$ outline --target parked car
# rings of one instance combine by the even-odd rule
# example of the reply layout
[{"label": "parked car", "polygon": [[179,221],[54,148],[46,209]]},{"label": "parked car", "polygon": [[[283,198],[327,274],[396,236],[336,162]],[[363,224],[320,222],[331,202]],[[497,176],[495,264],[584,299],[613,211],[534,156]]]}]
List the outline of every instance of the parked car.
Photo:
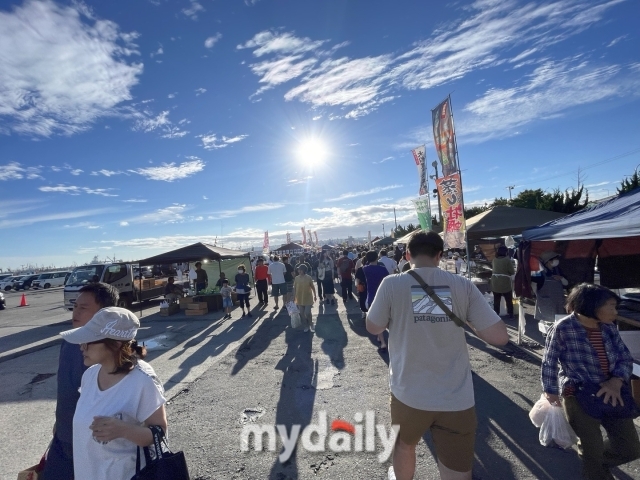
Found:
[{"label": "parked car", "polygon": [[4,295],[0,290],[0,310],[1,310],[5,309],[6,305],[6,301],[4,297]]},{"label": "parked car", "polygon": [[1,282],[10,277],[15,276],[12,274],[0,274],[0,282]]},{"label": "parked car", "polygon": [[22,276],[13,276],[9,277],[4,279],[5,280],[0,281],[0,290],[7,291],[13,289],[14,283],[18,281]]},{"label": "parked car", "polygon": [[40,275],[29,275],[21,277],[17,282],[14,283],[13,287],[16,291],[21,290],[27,290],[32,287],[31,286],[33,281],[37,279]]},{"label": "parked car", "polygon": [[70,273],[66,271],[60,271],[58,272],[49,272],[40,274],[38,278],[32,282],[32,288],[36,289],[41,288],[47,289],[53,287],[59,287],[64,285],[66,279]]}]

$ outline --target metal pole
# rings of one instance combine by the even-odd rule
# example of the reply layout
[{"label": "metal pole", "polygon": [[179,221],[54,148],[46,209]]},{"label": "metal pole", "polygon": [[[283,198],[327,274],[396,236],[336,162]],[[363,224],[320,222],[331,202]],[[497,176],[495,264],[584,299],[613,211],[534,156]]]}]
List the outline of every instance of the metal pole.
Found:
[{"label": "metal pole", "polygon": [[397,234],[398,225],[397,224],[396,210],[394,206],[394,218],[396,233]]},{"label": "metal pole", "polygon": [[[437,182],[434,191],[436,195],[438,206],[439,220],[441,227],[442,225],[442,215],[441,208],[440,197],[437,190]],[[435,161],[431,163],[435,170],[435,179],[436,181],[439,177],[438,170],[438,165],[437,161]]]},{"label": "metal pole", "polygon": [[[458,172],[460,178],[461,196],[461,200],[463,207],[463,219],[464,217],[464,201],[462,181],[459,158],[457,142],[457,138],[455,134],[454,118],[452,104],[451,99],[451,95],[448,96],[449,102],[451,119],[454,135],[454,143],[455,155]],[[467,256],[467,277],[471,279],[470,256],[469,244],[467,236],[466,220],[465,223],[465,240]]]},{"label": "metal pole", "polygon": [[509,200],[511,203],[512,197],[512,192],[511,194],[512,190],[516,187],[514,186],[509,186],[505,187],[509,190],[509,196],[510,196]]}]

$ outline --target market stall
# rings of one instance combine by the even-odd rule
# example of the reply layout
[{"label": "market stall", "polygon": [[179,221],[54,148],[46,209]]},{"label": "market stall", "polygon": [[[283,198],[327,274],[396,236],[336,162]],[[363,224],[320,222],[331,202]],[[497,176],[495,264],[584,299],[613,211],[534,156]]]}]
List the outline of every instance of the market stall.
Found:
[{"label": "market stall", "polygon": [[200,261],[209,279],[209,287],[204,295],[198,295],[183,303],[206,303],[210,309],[216,310],[221,308],[222,302],[221,297],[214,286],[220,276],[220,272],[224,272],[232,285],[238,265],[242,264],[246,265],[246,272],[250,275],[251,283],[253,283],[253,274],[250,264],[250,253],[238,251],[200,242],[138,261],[141,266],[150,265],[190,263]]},{"label": "market stall", "polygon": [[284,254],[291,255],[298,255],[304,253],[305,249],[303,245],[298,244],[293,242],[284,245],[272,251],[272,253],[276,253],[280,255]]},{"label": "market stall", "polygon": [[[619,313],[619,325],[621,330],[640,329],[640,279],[640,188],[606,201],[596,204],[576,213],[523,232],[523,238],[518,253],[518,268],[515,287],[517,296],[532,297],[531,279],[532,267],[536,267],[537,260],[543,252],[554,252],[560,255],[560,267],[570,286],[583,282],[595,282],[596,266],[599,273],[599,284],[614,289],[621,289],[626,299]],[[628,338],[634,338],[629,346],[632,351],[638,352],[636,358],[640,364],[640,338],[635,335],[627,335]],[[640,365],[636,365],[633,373],[640,374]]]}]

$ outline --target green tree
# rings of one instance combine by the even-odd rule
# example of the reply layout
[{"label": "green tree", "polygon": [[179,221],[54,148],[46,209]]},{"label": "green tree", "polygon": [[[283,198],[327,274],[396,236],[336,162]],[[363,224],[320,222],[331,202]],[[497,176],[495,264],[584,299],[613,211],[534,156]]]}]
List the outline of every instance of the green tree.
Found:
[{"label": "green tree", "polygon": [[475,216],[486,211],[493,206],[493,204],[489,205],[485,203],[484,205],[465,208],[464,213],[464,218],[467,219]]},{"label": "green tree", "polygon": [[556,212],[568,214],[573,213],[582,209],[588,204],[588,191],[585,195],[584,201],[581,201],[584,190],[584,186],[582,186],[578,189],[568,189],[562,193],[558,188],[550,193],[545,193],[536,208],[544,210],[548,210]]},{"label": "green tree", "polygon": [[620,188],[617,188],[617,192],[620,194],[636,189],[640,186],[640,179],[638,174],[638,170],[636,169],[633,174],[634,175],[629,176],[625,176],[621,182]]},{"label": "green tree", "polygon": [[510,206],[521,208],[537,209],[540,204],[541,204],[545,194],[542,189],[527,189],[522,191],[515,197],[510,201]]}]

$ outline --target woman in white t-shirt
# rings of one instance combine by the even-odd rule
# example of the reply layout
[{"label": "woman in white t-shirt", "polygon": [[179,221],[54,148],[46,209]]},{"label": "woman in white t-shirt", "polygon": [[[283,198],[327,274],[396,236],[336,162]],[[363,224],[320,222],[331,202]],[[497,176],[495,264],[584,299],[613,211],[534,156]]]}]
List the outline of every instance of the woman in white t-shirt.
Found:
[{"label": "woman in white t-shirt", "polygon": [[153,436],[149,426],[158,425],[166,432],[167,426],[164,391],[152,367],[141,359],[146,355],[146,348],[138,346],[134,339],[140,324],[138,318],[128,310],[116,307],[100,309],[85,326],[60,333],[66,341],[80,345],[85,365],[89,366],[82,378],[79,398],[73,421],[74,474],[76,479],[107,480],[130,480],[135,474],[137,448],[153,444]]}]

